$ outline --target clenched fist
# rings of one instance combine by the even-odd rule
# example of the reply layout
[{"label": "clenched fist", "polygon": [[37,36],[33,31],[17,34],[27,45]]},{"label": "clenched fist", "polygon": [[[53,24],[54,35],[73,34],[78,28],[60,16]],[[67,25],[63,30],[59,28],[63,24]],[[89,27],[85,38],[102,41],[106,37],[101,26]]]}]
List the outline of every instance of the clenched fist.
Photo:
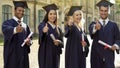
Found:
[{"label": "clenched fist", "polygon": [[112,51],[114,51],[118,48],[117,47],[113,45],[111,48]]},{"label": "clenched fist", "polygon": [[54,45],[58,46],[60,44],[60,40],[56,39],[55,41],[54,39]]},{"label": "clenched fist", "polygon": [[23,31],[23,26],[22,28],[21,24],[18,24],[17,28],[16,26],[16,32],[19,33]]},{"label": "clenched fist", "polygon": [[86,46],[88,44],[84,41],[81,42],[82,46]]}]

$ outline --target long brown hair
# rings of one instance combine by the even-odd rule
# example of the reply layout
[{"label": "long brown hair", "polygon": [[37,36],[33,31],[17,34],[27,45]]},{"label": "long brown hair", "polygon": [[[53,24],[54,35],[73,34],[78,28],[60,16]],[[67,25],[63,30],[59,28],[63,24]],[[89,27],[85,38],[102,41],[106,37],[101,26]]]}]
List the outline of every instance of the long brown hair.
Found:
[{"label": "long brown hair", "polygon": [[[57,11],[55,9],[56,14],[56,18],[54,22],[53,23],[55,24],[57,33],[58,33],[59,36],[60,34],[60,32],[58,26],[57,13]],[[43,22],[47,23],[48,21],[48,15],[50,11],[48,11],[45,16],[43,20]]]}]

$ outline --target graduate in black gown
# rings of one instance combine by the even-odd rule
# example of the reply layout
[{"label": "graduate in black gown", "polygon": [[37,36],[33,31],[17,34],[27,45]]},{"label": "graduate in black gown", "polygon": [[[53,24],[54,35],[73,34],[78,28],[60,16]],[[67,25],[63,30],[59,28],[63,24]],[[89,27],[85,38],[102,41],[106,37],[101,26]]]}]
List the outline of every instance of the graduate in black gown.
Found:
[{"label": "graduate in black gown", "polygon": [[15,6],[14,10],[15,14],[14,14],[15,16],[11,19],[7,20],[4,22],[3,22],[2,26],[2,30],[4,37],[4,68],[29,68],[29,59],[28,55],[30,52],[30,38],[23,47],[21,46],[24,41],[29,34],[30,34],[30,30],[28,26],[23,22],[24,9],[27,8],[27,4],[26,1],[13,1],[13,2]]},{"label": "graduate in black gown", "polygon": [[43,7],[46,11],[46,15],[42,23],[40,23],[38,27],[39,33],[39,46],[40,44],[39,48],[38,57],[39,64],[39,68],[59,68],[60,58],[60,54],[62,53],[63,41],[63,34],[61,30],[58,26],[57,19],[57,14],[56,10],[58,9],[56,5],[54,4],[50,4],[48,5]]},{"label": "graduate in black gown", "polygon": [[[106,0],[102,0],[96,4],[99,8],[100,19],[91,23],[89,27],[90,35],[93,40],[92,44],[91,55],[91,68],[115,68],[114,63],[114,57],[115,59],[114,51],[116,50],[118,54],[119,52],[120,38],[119,34],[119,30],[117,24],[109,19],[108,17],[109,7],[113,5],[113,4]],[[105,47],[99,43],[97,42],[100,40],[110,45],[111,47],[112,48]]]},{"label": "graduate in black gown", "polygon": [[73,23],[72,21],[68,21],[67,25],[65,27],[65,36],[67,39],[66,45],[65,58],[65,68],[86,68],[86,58],[89,50],[88,49],[89,43],[87,38],[85,34],[83,29],[82,28],[82,20],[81,22],[82,18],[82,12],[81,10],[82,6],[72,6],[69,11],[68,14],[68,15],[70,18],[70,20],[73,19]]}]

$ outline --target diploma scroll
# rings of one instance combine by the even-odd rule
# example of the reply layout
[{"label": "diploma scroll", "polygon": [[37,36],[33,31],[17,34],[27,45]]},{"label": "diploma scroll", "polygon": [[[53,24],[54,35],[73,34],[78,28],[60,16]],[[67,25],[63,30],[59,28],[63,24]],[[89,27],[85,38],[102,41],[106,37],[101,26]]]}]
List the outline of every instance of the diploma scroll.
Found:
[{"label": "diploma scroll", "polygon": [[51,40],[55,40],[55,36],[52,34],[50,34],[50,37],[53,39]]},{"label": "diploma scroll", "polygon": [[[52,34],[50,34],[50,38],[51,37],[53,41],[56,40],[55,36]],[[60,41],[58,42],[63,43],[59,40],[56,41]]]},{"label": "diploma scroll", "polygon": [[24,41],[21,46],[23,47],[25,44],[30,38],[33,34],[33,33],[32,31]]},{"label": "diploma scroll", "polygon": [[[85,41],[84,38],[84,34],[82,34],[82,41],[84,42]],[[85,47],[83,45],[83,53],[85,51]]]},{"label": "diploma scroll", "polygon": [[100,40],[97,42],[105,46],[106,47],[110,48],[113,47],[108,44]]}]

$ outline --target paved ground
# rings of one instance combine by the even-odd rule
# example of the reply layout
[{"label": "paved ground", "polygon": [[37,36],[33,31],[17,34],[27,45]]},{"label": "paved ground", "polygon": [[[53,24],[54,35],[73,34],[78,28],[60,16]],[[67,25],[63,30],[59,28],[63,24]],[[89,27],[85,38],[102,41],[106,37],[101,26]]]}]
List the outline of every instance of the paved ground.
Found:
[{"label": "paved ground", "polygon": [[3,46],[0,46],[0,68],[3,68]]},{"label": "paved ground", "polygon": [[[37,54],[38,56],[38,46],[39,48],[38,41],[37,40],[33,40],[34,43],[31,47],[30,60],[30,68],[38,68],[38,59],[37,61],[38,57]],[[3,46],[0,46],[0,68],[3,68]],[[120,55],[116,55],[115,63],[116,67],[116,68],[120,68]],[[61,56],[60,68],[64,68],[64,57],[65,51],[63,48],[63,54]],[[87,68],[90,68],[90,56],[89,58],[90,54],[89,52],[89,55],[88,55],[86,63],[87,63]],[[92,41],[89,36],[88,37],[91,44]],[[65,41],[66,43],[66,39],[64,39]],[[1,45],[2,45],[2,44],[1,43]]]}]

